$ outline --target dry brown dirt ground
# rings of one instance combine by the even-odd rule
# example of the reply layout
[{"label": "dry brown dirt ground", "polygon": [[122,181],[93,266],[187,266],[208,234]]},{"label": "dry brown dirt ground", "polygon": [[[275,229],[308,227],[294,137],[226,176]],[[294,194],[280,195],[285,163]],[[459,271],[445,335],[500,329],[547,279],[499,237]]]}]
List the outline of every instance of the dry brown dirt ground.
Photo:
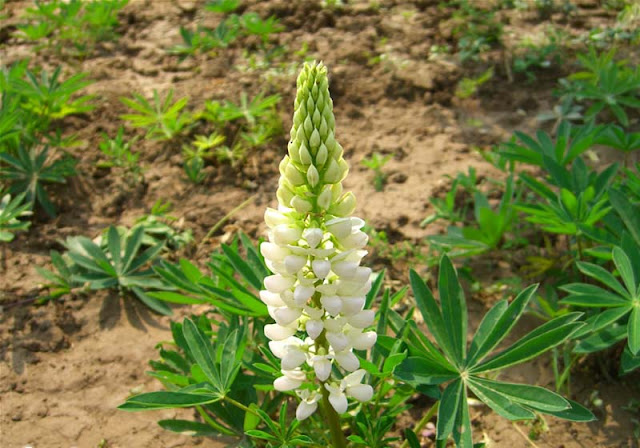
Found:
[{"label": "dry brown dirt ground", "polygon": [[[39,447],[221,447],[225,442],[166,433],[155,421],[189,413],[169,411],[129,414],[115,409],[131,392],[159,390],[159,383],[144,374],[148,360],[156,358],[155,344],[170,337],[168,318],[155,315],[134,303],[101,294],[63,299],[35,307],[31,301],[42,293],[34,266],[48,266],[49,249],[62,249],[58,241],[73,234],[94,237],[110,223],[130,225],[159,199],[171,200],[173,212],[200,240],[214,224],[244,200],[255,194],[255,200],[232,218],[208,243],[186,252],[196,262],[203,262],[220,241],[240,228],[254,238],[263,234],[262,214],[265,207],[274,203],[278,162],[286,150],[286,134],[236,168],[221,164],[210,167],[208,179],[198,187],[186,181],[180,163],[180,146],[143,142],[138,145],[146,171],[143,185],[129,189],[116,172],[95,168],[101,131],[113,135],[125,110],[119,97],[175,89],[177,96],[190,96],[190,108],[200,107],[205,99],[237,100],[241,92],[282,94],[279,110],[286,130],[290,125],[296,69],[247,70],[241,42],[213,56],[201,56],[180,62],[165,49],[180,42],[179,26],[212,19],[202,11],[203,0],[131,0],[121,15],[120,40],[98,46],[94,54],[83,60],[60,58],[46,50],[34,56],[32,45],[9,37],[28,2],[9,0],[5,8],[9,17],[0,25],[0,60],[3,64],[31,56],[32,63],[50,68],[62,63],[67,74],[85,70],[94,82],[86,91],[96,95],[94,112],[62,122],[65,133],[77,133],[86,144],[75,152],[80,161],[78,177],[52,194],[61,212],[53,221],[37,214],[31,228],[8,246],[0,276],[0,446],[8,448]],[[533,84],[518,76],[511,82],[499,63],[494,77],[473,99],[461,100],[453,95],[460,77],[482,72],[482,64],[463,68],[453,56],[429,61],[430,46],[452,43],[449,9],[438,7],[439,1],[355,1],[335,12],[314,1],[243,1],[245,10],[278,17],[285,29],[274,40],[288,48],[287,61],[301,62],[294,52],[308,44],[307,56],[325,61],[330,71],[338,134],[352,169],[345,186],[358,196],[357,214],[375,228],[385,230],[393,240],[419,245],[427,234],[440,230],[438,226],[422,229],[418,223],[430,212],[429,196],[448,189],[443,176],[476,167],[481,175],[495,174],[472,147],[486,148],[508,138],[514,129],[532,130],[538,126],[535,115],[554,106],[552,89],[557,79],[573,70],[569,64],[538,73],[538,81]],[[622,409],[633,398],[640,399],[638,375],[610,381],[588,362],[578,368],[573,380],[573,397],[586,404],[595,390],[604,403],[596,412],[599,420],[588,424],[565,423],[550,417],[535,443],[539,448],[633,447],[633,412]],[[475,433],[494,447],[527,447],[529,427],[513,425],[477,405],[472,412]],[[602,9],[597,1],[581,0],[572,21],[557,24],[573,34],[615,21],[615,15]],[[552,387],[550,361],[544,358],[508,373],[507,378]],[[361,167],[361,160],[375,151],[394,156],[385,169],[391,176],[383,192],[374,191],[371,172]],[[545,23],[526,13],[514,13],[505,29],[505,40],[542,31]],[[390,267],[392,285],[404,280],[409,261],[375,258],[377,267]],[[492,300],[474,296],[470,301],[472,325],[476,325]],[[418,400],[414,409],[398,422],[398,431],[413,424],[429,403]],[[487,284],[496,273],[510,275],[510,267],[487,259]],[[504,55],[499,51],[488,56],[498,60]],[[177,309],[177,317],[194,310]],[[522,327],[537,325],[532,317]]]}]

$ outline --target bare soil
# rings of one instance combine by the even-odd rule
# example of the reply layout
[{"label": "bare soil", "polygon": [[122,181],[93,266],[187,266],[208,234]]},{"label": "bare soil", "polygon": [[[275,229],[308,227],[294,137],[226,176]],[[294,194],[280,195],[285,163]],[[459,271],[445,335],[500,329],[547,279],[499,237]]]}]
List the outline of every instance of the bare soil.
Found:
[{"label": "bare soil", "polygon": [[[224,164],[210,166],[208,179],[197,187],[186,180],[181,165],[180,145],[143,141],[138,146],[146,169],[144,184],[129,188],[118,172],[96,168],[101,131],[114,136],[125,108],[118,98],[137,92],[145,95],[174,88],[177,97],[190,96],[190,107],[199,108],[206,98],[238,101],[241,92],[279,94],[283,97],[279,110],[286,130],[290,128],[296,69],[247,70],[241,47],[253,44],[249,39],[216,54],[180,61],[165,50],[181,41],[178,29],[205,18],[201,0],[132,0],[121,15],[120,40],[100,45],[94,55],[82,60],[65,59],[45,51],[34,57],[31,45],[9,37],[28,1],[9,1],[6,6],[8,17],[0,26],[0,60],[5,64],[26,57],[48,69],[62,63],[67,74],[86,71],[94,82],[86,91],[96,94],[96,110],[60,123],[66,133],[77,133],[86,145],[74,151],[80,162],[77,177],[51,194],[61,213],[55,220],[36,214],[32,227],[8,245],[0,275],[0,446],[4,447],[222,447],[226,441],[187,437],[162,430],[155,421],[190,412],[162,411],[130,414],[115,409],[131,392],[159,390],[161,384],[144,374],[148,360],[156,358],[155,344],[170,338],[169,322],[135,303],[102,293],[66,298],[34,307],[32,300],[43,292],[34,266],[48,266],[50,249],[62,250],[59,241],[74,234],[94,237],[110,223],[130,225],[159,199],[170,200],[174,207],[171,214],[184,220],[184,226],[193,230],[197,243],[226,214],[252,195],[256,198],[206,243],[186,250],[182,254],[202,263],[219,243],[240,229],[254,238],[264,234],[263,209],[275,203],[277,164],[286,151],[287,134],[276,139],[267,149],[249,156],[247,162],[237,169]],[[357,214],[378,230],[385,230],[393,242],[408,240],[414,247],[423,244],[424,236],[443,230],[439,224],[424,229],[418,224],[430,213],[429,196],[448,191],[445,177],[475,166],[481,176],[498,175],[472,148],[485,148],[509,138],[514,129],[533,130],[540,126],[534,117],[556,104],[551,92],[557,80],[574,69],[568,63],[539,72],[535,84],[517,75],[512,81],[499,63],[494,78],[471,99],[461,100],[453,94],[461,77],[476,75],[485,70],[487,62],[462,66],[453,56],[429,60],[431,45],[452,44],[450,11],[436,0],[353,2],[339,10],[324,9],[316,1],[243,1],[245,10],[278,17],[286,29],[274,39],[289,49],[288,61],[302,62],[293,53],[307,43],[309,56],[324,61],[329,68],[339,138],[352,169],[344,187],[354,191],[358,199]],[[593,407],[590,398],[595,391],[603,403],[596,422],[581,425],[547,418],[548,430],[541,430],[534,445],[525,438],[531,429],[522,423],[517,427],[480,406],[472,408],[474,431],[492,447],[638,447],[633,435],[635,414],[623,409],[633,398],[640,400],[639,374],[618,379],[608,360],[587,360],[578,366],[571,385],[574,399]],[[597,0],[579,0],[574,17],[563,24],[558,16],[551,19],[574,35],[615,21],[615,14],[602,8]],[[554,387],[549,359],[544,358],[509,372],[507,379]],[[546,23],[532,13],[510,12],[505,41],[543,30]],[[376,151],[394,156],[384,169],[390,175],[383,192],[373,190],[373,173],[361,166],[361,160]],[[372,254],[375,268],[387,267],[392,286],[403,282],[409,265],[427,271],[410,259],[391,259]],[[489,258],[478,278],[488,284],[498,275],[511,275],[517,268]],[[472,325],[476,325],[495,297],[480,294],[469,298]],[[414,409],[398,422],[398,432],[413,424],[430,403],[416,398]],[[485,56],[495,62],[505,57],[501,49]],[[529,317],[523,324],[523,331],[540,323]],[[174,318],[195,310],[177,309]],[[432,446],[431,438],[423,437],[424,446]],[[380,63],[371,60],[382,54]]]}]

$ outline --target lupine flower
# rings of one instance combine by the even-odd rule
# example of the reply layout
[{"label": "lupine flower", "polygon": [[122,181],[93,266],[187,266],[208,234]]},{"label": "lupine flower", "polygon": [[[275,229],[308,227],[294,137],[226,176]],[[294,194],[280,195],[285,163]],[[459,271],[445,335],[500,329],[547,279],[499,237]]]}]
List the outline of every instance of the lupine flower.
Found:
[{"label": "lupine flower", "polygon": [[[350,216],[355,207],[355,198],[351,192],[343,192],[342,182],[348,171],[342,148],[335,138],[333,107],[328,88],[327,71],[323,63],[305,64],[297,80],[297,92],[288,153],[279,165],[281,175],[277,192],[278,209],[268,208],[265,213],[269,241],[261,244],[261,251],[272,274],[266,278],[260,295],[275,323],[265,325],[265,334],[271,341],[268,347],[281,361],[282,376],[274,382],[274,387],[281,391],[295,390],[301,400],[295,416],[301,421],[315,412],[323,393],[328,393],[331,406],[340,414],[348,409],[348,397],[367,402],[373,393],[371,386],[360,384],[365,374],[352,350],[367,350],[376,343],[376,333],[365,329],[373,325],[374,311],[364,309],[366,295],[371,287],[371,269],[360,266],[368,236],[362,231],[364,220]],[[334,369],[343,370],[344,378],[340,380],[333,376]]]}]

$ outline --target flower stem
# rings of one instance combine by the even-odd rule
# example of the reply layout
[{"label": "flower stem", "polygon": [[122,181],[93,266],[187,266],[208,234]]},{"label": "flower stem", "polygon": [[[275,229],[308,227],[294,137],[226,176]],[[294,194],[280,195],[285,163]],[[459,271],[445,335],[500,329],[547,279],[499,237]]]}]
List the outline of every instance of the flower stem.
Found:
[{"label": "flower stem", "polygon": [[329,425],[333,447],[334,448],[347,448],[347,441],[340,425],[340,417],[331,405],[328,399],[329,397],[329,392],[322,386],[322,407],[323,413]]},{"label": "flower stem", "polygon": [[[438,410],[440,401],[437,401],[429,410],[428,412],[424,414],[420,421],[414,426],[413,432],[417,435],[431,419],[435,415]],[[409,443],[406,438],[400,448],[406,448]]]}]

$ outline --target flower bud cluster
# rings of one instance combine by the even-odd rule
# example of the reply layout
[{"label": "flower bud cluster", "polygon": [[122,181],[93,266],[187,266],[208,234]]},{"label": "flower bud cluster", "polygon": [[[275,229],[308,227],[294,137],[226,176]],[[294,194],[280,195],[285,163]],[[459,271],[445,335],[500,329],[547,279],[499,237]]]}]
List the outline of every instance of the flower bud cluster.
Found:
[{"label": "flower bud cluster", "polygon": [[[261,252],[273,275],[266,277],[260,295],[275,323],[265,325],[265,334],[270,340],[270,349],[281,361],[282,376],[274,381],[274,387],[281,391],[296,390],[302,401],[295,414],[300,421],[315,412],[323,394],[337,413],[346,412],[348,404],[347,397],[367,402],[374,393],[370,385],[360,384],[365,375],[353,350],[367,350],[376,343],[376,332],[365,330],[372,325],[375,316],[373,311],[364,309],[366,295],[371,288],[371,269],[360,266],[368,236],[362,231],[364,220],[350,216],[356,204],[352,193],[343,193],[342,182],[348,171],[342,148],[333,135],[335,126],[332,101],[329,95],[326,68],[321,64],[306,64],[298,78],[293,123],[287,155],[280,164],[281,175],[277,194],[279,209],[267,209],[265,215],[269,240],[261,245]],[[334,369],[347,373],[341,380],[333,375]]]}]

